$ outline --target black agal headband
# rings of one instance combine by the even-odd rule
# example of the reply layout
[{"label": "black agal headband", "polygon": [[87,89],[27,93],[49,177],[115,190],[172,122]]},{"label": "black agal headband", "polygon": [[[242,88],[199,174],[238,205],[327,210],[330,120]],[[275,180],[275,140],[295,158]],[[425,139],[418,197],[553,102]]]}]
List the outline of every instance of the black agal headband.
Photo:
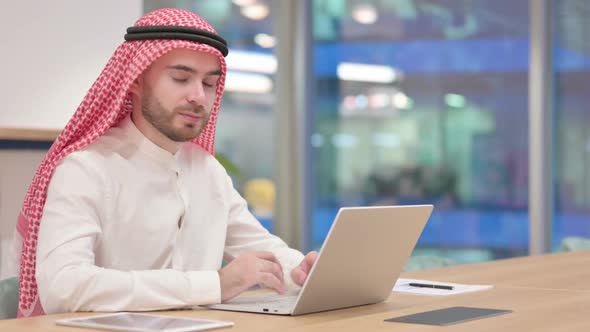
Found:
[{"label": "black agal headband", "polygon": [[211,32],[204,30],[195,28],[178,26],[135,26],[127,28],[127,34],[123,37],[127,41],[159,39],[179,39],[193,41],[209,45],[220,51],[224,57],[227,56],[228,52],[227,42],[221,37]]}]

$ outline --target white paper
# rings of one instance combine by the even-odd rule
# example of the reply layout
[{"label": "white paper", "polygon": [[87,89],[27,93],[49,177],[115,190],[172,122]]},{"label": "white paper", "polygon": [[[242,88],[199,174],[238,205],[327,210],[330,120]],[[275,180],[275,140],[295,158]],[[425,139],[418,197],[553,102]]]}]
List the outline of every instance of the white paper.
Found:
[{"label": "white paper", "polygon": [[[486,290],[495,287],[492,285],[472,285],[452,283],[417,279],[407,279],[401,278],[397,280],[393,290],[395,292],[428,295],[442,296],[453,295],[470,292]],[[410,286],[409,283],[414,283],[438,285],[453,286],[453,290],[435,288]]]}]

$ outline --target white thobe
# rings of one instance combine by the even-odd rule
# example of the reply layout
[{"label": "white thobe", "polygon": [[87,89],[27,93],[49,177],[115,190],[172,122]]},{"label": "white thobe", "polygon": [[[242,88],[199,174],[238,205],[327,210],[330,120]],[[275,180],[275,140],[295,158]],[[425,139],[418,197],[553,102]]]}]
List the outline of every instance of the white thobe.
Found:
[{"label": "white thobe", "polygon": [[195,144],[185,143],[175,155],[164,150],[145,138],[128,117],[89,146],[64,158],[57,167],[50,182],[38,237],[36,275],[39,297],[46,313],[77,311],[136,311],[183,307],[220,302],[220,281],[218,273],[223,260],[229,261],[246,251],[272,251],[281,263],[287,283],[291,286],[290,271],[304,258],[301,253],[288,247],[282,240],[266,231],[248,210],[246,202],[234,188],[225,170],[212,155]]}]

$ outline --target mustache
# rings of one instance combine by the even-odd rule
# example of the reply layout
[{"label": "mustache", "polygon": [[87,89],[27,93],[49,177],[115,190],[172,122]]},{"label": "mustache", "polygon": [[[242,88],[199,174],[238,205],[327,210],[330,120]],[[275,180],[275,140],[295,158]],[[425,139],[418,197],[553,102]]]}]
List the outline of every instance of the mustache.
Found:
[{"label": "mustache", "polygon": [[188,112],[193,113],[199,115],[204,115],[208,112],[207,111],[205,108],[205,107],[198,105],[200,106],[185,105],[187,106],[180,106],[176,108],[175,107],[175,111],[180,112]]}]

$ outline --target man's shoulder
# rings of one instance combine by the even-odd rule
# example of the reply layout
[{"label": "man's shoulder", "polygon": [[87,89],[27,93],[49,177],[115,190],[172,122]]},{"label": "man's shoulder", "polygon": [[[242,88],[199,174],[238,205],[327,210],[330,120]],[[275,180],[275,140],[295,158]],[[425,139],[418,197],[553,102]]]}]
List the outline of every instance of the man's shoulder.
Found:
[{"label": "man's shoulder", "polygon": [[95,150],[86,148],[81,149],[73,152],[62,158],[56,166],[56,170],[62,169],[65,171],[66,169],[71,172],[77,169],[85,173],[87,172],[94,173],[99,170],[104,168],[102,166],[104,163],[104,155]]},{"label": "man's shoulder", "polygon": [[102,169],[110,155],[116,151],[116,144],[113,143],[111,138],[103,136],[97,139],[97,140],[82,148],[69,154],[62,159],[58,165],[73,163],[94,169]]}]

